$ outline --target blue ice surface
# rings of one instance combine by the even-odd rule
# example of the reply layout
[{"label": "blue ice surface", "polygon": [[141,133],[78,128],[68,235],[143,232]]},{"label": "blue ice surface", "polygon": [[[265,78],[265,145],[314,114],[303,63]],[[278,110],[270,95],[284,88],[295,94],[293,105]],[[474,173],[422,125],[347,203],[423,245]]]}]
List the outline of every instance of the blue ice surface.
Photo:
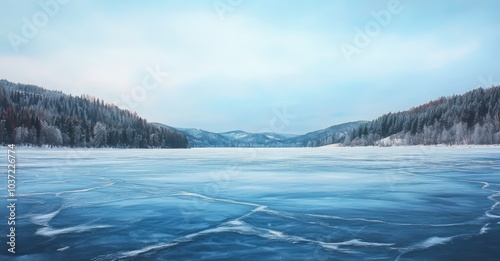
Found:
[{"label": "blue ice surface", "polygon": [[[388,260],[499,260],[500,218],[500,147],[408,147],[245,149],[134,150],[106,149],[58,149],[18,148],[17,192],[16,254],[11,256],[3,242],[0,260]],[[7,208],[2,208],[1,217],[8,217]],[[6,198],[6,189],[1,189],[1,196]],[[7,233],[7,226],[2,226],[2,232]]]}]

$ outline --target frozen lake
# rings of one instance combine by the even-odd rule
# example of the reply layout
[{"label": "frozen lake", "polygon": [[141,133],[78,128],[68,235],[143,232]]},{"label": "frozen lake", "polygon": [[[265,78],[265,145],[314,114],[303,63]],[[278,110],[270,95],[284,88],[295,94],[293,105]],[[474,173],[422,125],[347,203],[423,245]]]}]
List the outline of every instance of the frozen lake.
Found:
[{"label": "frozen lake", "polygon": [[[17,258],[7,257],[7,247],[3,241],[1,260],[267,260],[500,260],[500,148],[429,147],[382,148],[362,148],[233,149],[147,150],[121,150],[115,149],[85,150],[17,148]],[[8,217],[7,209],[2,207],[1,217]],[[6,199],[6,185],[0,194]],[[1,184],[7,184],[4,176]],[[2,233],[8,232],[2,225]]]}]

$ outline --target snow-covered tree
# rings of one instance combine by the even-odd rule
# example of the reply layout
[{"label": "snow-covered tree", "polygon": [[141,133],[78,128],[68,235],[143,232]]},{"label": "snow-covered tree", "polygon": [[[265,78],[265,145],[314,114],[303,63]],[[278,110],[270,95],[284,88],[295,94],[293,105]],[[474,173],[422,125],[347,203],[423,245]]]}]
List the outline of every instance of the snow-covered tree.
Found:
[{"label": "snow-covered tree", "polygon": [[98,121],[94,127],[93,134],[94,132],[94,145],[97,147],[102,147],[106,146],[107,142],[107,130],[106,125]]}]

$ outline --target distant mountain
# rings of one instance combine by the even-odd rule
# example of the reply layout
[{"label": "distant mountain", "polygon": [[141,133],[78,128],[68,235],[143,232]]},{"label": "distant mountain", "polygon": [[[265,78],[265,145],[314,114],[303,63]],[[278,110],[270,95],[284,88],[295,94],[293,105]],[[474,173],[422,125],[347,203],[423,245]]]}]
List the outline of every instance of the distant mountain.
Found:
[{"label": "distant mountain", "polygon": [[198,129],[185,129],[179,128],[181,129],[177,129],[186,136],[189,142],[189,147],[236,147],[232,141],[232,140],[220,134]]},{"label": "distant mountain", "polygon": [[267,133],[257,133],[259,134],[244,132],[246,131],[237,130],[235,131],[225,132],[220,134],[226,137],[231,138],[237,140],[253,140],[261,138],[267,140],[275,140],[273,141],[281,140],[285,140],[289,138],[297,136],[298,135],[290,134]]},{"label": "distant mountain", "polygon": [[500,85],[485,89],[479,88],[461,95],[456,95],[449,97],[443,97],[407,111],[386,114],[373,121],[361,125],[349,132],[343,143],[348,146],[378,145],[382,146],[399,145],[420,145],[445,144],[449,145],[472,144],[500,144]]},{"label": "distant mountain", "polygon": [[369,121],[354,121],[356,122],[351,122],[332,126],[327,128],[287,139],[284,143],[289,147],[314,147],[343,142],[347,133],[351,131],[359,126],[368,122]]},{"label": "distant mountain", "polygon": [[283,145],[281,142],[296,135],[269,133],[250,133],[239,130],[220,133],[216,133],[198,129],[190,128],[175,128],[159,123],[153,123],[157,126],[173,130],[177,130],[186,135],[190,147],[282,147]]},{"label": "distant mountain", "polygon": [[271,133],[250,133],[240,130],[218,133],[197,129],[175,128],[158,123],[153,123],[157,126],[173,130],[178,130],[188,137],[190,147],[311,147],[322,146],[331,143],[343,142],[345,136],[348,132],[362,124],[368,121],[358,121],[332,126],[328,128],[312,132],[302,135],[283,134]]},{"label": "distant mountain", "polygon": [[139,148],[187,148],[187,138],[178,131],[159,128],[151,124],[133,112],[120,109],[114,105],[105,103],[101,100],[88,96],[75,97],[61,92],[47,90],[38,86],[12,83],[5,80],[0,80],[0,144],[13,144],[37,146],[96,147]]},{"label": "distant mountain", "polygon": [[233,131],[221,133],[220,134],[226,137],[231,139],[240,146],[247,147],[281,147],[282,142],[290,137],[294,137],[294,135],[285,134],[269,133],[250,133],[239,130]]}]

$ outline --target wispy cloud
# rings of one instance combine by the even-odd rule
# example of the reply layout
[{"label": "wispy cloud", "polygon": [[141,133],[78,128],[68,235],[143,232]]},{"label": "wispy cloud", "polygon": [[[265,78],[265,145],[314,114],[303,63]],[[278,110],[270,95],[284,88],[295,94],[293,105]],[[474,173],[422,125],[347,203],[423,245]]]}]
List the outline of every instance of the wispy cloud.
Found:
[{"label": "wispy cloud", "polygon": [[[181,1],[133,3],[88,1],[69,1],[31,41],[14,53],[6,36],[0,44],[0,69],[2,77],[14,81],[37,84],[75,94],[88,93],[112,102],[141,83],[145,66],[159,66],[169,73],[169,79],[136,108],[139,113],[149,119],[177,126],[206,128],[212,130],[246,129],[250,131],[258,131],[260,123],[266,121],[275,104],[286,104],[298,113],[297,119],[288,126],[290,132],[304,132],[348,120],[369,119],[387,111],[416,106],[410,101],[434,99],[436,94],[443,95],[462,92],[473,87],[479,75],[490,75],[499,69],[496,62],[500,56],[494,44],[500,40],[498,29],[500,24],[492,7],[499,4],[488,0],[484,7],[467,3],[453,5],[441,3],[401,1],[403,10],[350,62],[346,61],[339,44],[354,38],[357,26],[361,28],[374,19],[372,13],[387,8],[388,3],[368,2],[364,5],[347,2],[328,2],[302,3],[249,1],[242,4],[221,21],[211,5],[203,1],[185,2]],[[7,1],[0,12],[2,25],[0,33],[18,32],[22,26],[22,19],[40,10],[39,3],[27,1],[20,3]],[[413,96],[403,97],[409,88],[416,88]]]}]

